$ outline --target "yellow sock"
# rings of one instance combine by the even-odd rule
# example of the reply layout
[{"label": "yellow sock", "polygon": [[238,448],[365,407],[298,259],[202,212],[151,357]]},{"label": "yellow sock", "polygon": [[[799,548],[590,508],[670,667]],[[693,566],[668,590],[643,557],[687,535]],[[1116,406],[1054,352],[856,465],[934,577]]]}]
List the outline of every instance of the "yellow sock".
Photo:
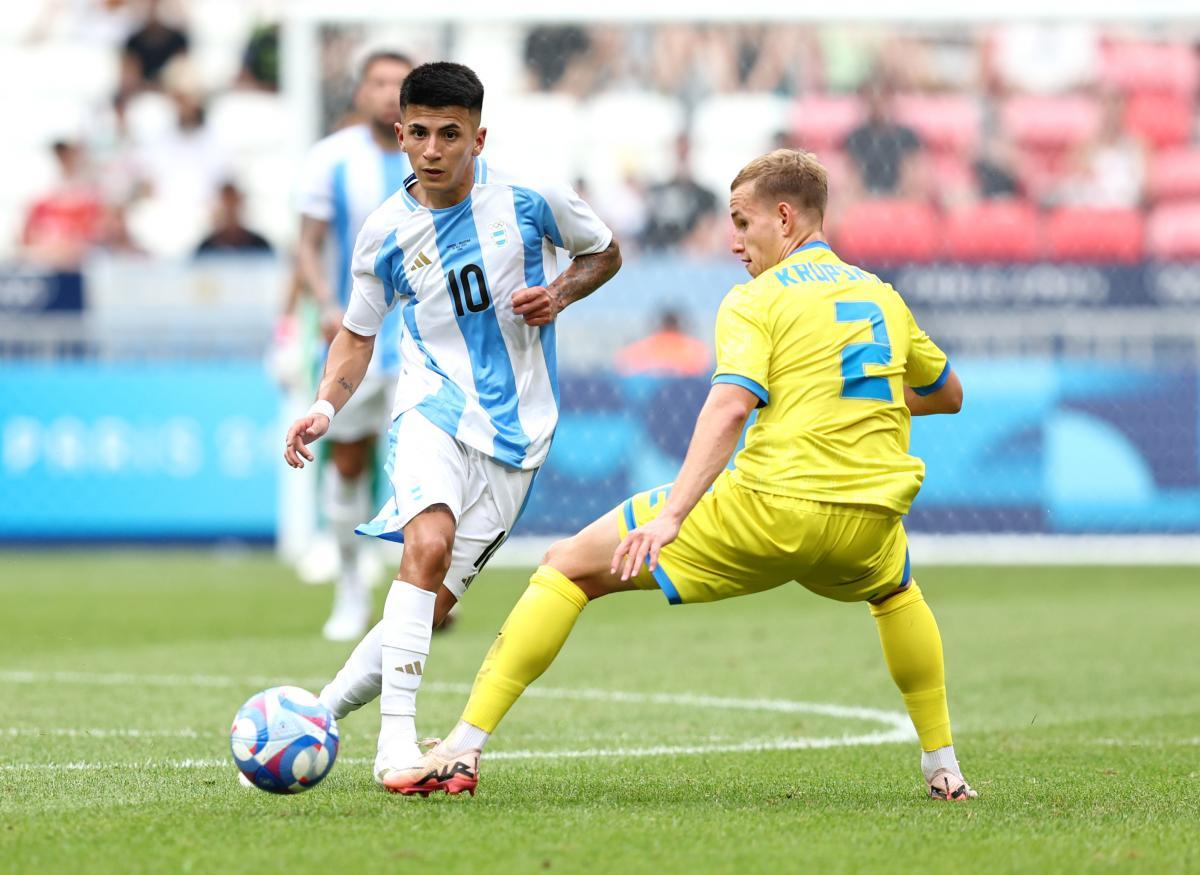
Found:
[{"label": "yellow sock", "polygon": [[892,677],[899,689],[924,751],[933,751],[952,744],[948,707],[945,686],[942,642],[935,619],[914,580],[906,591],[870,608],[876,620],[885,659]]},{"label": "yellow sock", "polygon": [[529,586],[512,610],[477,674],[462,720],[491,734],[523,690],[548,668],[565,642],[588,599],[572,581],[550,566],[540,566],[531,578]]}]

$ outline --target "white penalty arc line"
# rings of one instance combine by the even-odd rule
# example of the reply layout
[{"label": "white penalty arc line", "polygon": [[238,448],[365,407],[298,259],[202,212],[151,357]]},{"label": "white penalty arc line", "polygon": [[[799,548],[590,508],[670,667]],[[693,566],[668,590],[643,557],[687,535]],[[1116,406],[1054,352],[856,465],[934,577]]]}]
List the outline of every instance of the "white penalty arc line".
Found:
[{"label": "white penalty arc line", "polygon": [[[647,693],[596,689],[544,688],[534,687],[525,691],[526,697],[627,704],[668,705],[695,709],[751,711],[817,715],[835,718],[883,723],[884,731],[836,736],[751,739],[743,742],[694,745],[664,745],[549,751],[521,750],[488,752],[488,761],[552,759],[624,758],[815,749],[911,742],[917,737],[906,714],[870,708],[763,698],[729,698],[687,693]],[[208,675],[142,675],[122,673],[102,674],[64,672],[0,671],[0,684],[52,683],[98,685],[241,687],[253,688],[280,684],[279,678],[255,677],[240,678]],[[95,763],[91,762],[0,764],[0,772],[45,769],[91,770],[109,768],[215,768],[229,764],[225,759],[185,759],[177,760],[150,760],[128,763]],[[192,730],[167,731],[17,728],[0,731],[0,735],[55,735],[67,737],[193,737],[199,735]],[[433,682],[423,685],[422,691],[465,695],[470,692],[470,684]],[[370,764],[373,760],[348,758],[342,761],[351,764]]]}]

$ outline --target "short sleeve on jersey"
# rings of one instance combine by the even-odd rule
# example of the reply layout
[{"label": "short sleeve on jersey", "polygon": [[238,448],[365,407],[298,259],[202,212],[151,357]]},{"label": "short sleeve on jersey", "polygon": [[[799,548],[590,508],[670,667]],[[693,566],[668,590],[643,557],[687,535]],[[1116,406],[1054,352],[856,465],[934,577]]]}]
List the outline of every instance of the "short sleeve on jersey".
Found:
[{"label": "short sleeve on jersey", "polygon": [[[352,262],[352,289],[343,324],[349,330],[364,336],[372,336],[378,333],[385,317],[401,295],[411,293],[404,278],[403,265],[399,265],[399,276],[396,272],[393,257],[397,252],[394,232],[388,232],[377,223],[368,221],[358,235]],[[396,282],[401,283],[401,288],[397,290]]]},{"label": "short sleeve on jersey", "polygon": [[769,387],[768,376],[772,346],[770,333],[742,287],[736,287],[724,300],[719,311],[716,326],[716,351],[717,365],[713,383],[732,383],[748,390],[759,398],[759,408],[769,403]]},{"label": "short sleeve on jersey", "polygon": [[572,257],[597,253],[605,250],[612,241],[613,233],[582,198],[568,186],[555,185],[535,188],[514,186],[515,199],[519,209],[534,211],[536,220],[545,237],[551,240],[555,245],[568,251]]},{"label": "short sleeve on jersey", "polygon": [[941,388],[949,377],[950,367],[947,356],[917,324],[910,310],[907,314],[909,337],[909,352],[905,369],[905,382],[919,395],[931,394]]}]

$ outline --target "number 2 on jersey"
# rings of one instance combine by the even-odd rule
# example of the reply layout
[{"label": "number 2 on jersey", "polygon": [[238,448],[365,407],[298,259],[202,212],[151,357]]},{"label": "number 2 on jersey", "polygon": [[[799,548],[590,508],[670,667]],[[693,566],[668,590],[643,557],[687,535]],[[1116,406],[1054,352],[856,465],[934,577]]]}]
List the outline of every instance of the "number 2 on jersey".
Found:
[{"label": "number 2 on jersey", "polygon": [[870,322],[873,334],[873,342],[849,344],[843,348],[841,355],[841,367],[843,382],[841,398],[871,399],[890,402],[894,401],[888,378],[879,376],[869,376],[864,372],[867,364],[887,365],[891,362],[892,352],[882,309],[873,302],[835,302],[836,321],[841,322]]}]

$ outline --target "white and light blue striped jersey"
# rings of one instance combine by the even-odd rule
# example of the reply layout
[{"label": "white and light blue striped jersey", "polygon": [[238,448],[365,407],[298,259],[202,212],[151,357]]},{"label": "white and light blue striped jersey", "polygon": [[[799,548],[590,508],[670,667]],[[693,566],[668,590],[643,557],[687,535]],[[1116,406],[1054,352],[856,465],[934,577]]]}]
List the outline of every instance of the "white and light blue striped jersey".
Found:
[{"label": "white and light blue striped jersey", "polygon": [[415,408],[442,430],[507,466],[532,469],[544,462],[559,415],[554,324],[532,328],[512,310],[512,295],[523,288],[544,285],[557,273],[556,246],[565,249],[572,257],[604,251],[612,241],[612,232],[569,187],[522,184],[490,170],[477,158],[474,187],[466,201],[446,209],[430,209],[419,204],[404,188],[369,217],[359,236],[353,260],[354,287],[343,325],[357,334],[374,335],[387,314],[395,308],[402,312],[401,368],[394,415]]},{"label": "white and light blue striped jersey", "polygon": [[[326,252],[330,286],[343,310],[348,306],[352,286],[351,265],[355,240],[367,217],[390,196],[401,189],[411,169],[407,154],[398,150],[385,150],[375,141],[368,124],[359,124],[339,130],[314,144],[303,163],[298,191],[298,208],[301,214],[329,223]],[[399,369],[399,316],[385,320],[371,365],[373,373],[396,374]]]}]

